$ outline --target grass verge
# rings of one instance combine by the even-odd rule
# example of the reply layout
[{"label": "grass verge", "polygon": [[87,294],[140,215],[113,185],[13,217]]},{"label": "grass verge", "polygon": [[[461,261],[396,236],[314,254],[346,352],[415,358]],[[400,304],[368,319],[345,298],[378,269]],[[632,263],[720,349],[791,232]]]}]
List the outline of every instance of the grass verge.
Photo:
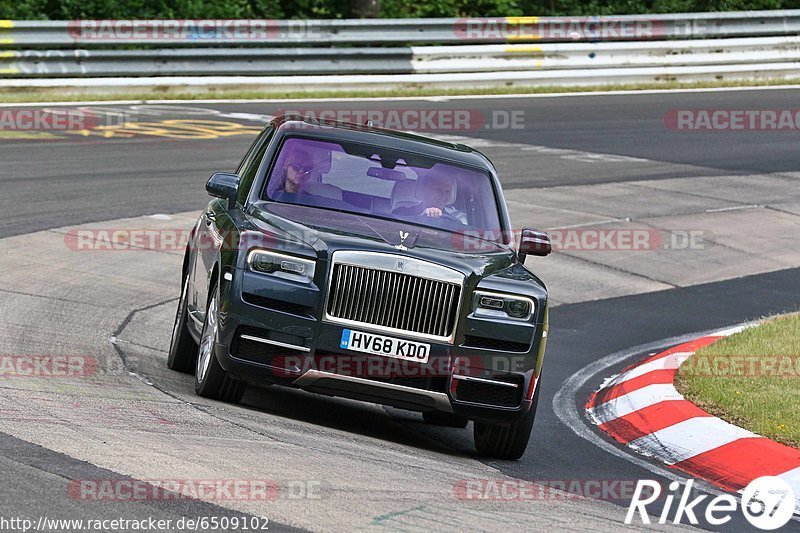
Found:
[{"label": "grass verge", "polygon": [[677,390],[688,399],[710,413],[736,425],[785,444],[800,448],[800,313],[769,319],[757,327],[751,328],[718,341],[698,351],[681,366],[676,380]]},{"label": "grass verge", "polygon": [[509,95],[568,93],[588,93],[602,91],[661,90],[776,86],[800,84],[800,78],[787,79],[737,80],[684,82],[672,81],[647,83],[583,86],[509,86],[486,88],[449,89],[425,87],[414,87],[393,89],[355,90],[317,90],[271,91],[254,88],[200,87],[195,88],[162,86],[145,89],[72,90],[61,87],[51,88],[0,89],[0,102],[7,103],[133,100],[269,99],[300,99],[407,97]]}]

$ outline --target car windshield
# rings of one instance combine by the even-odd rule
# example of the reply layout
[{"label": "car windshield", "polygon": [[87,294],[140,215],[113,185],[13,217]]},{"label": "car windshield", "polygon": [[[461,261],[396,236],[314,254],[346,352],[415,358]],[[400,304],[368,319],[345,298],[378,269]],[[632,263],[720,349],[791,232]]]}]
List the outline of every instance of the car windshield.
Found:
[{"label": "car windshield", "polygon": [[265,197],[274,201],[358,213],[454,231],[467,231],[486,240],[501,241],[501,224],[494,192],[489,175],[482,172],[425,156],[357,143],[335,143],[291,136],[283,143],[266,186]]}]

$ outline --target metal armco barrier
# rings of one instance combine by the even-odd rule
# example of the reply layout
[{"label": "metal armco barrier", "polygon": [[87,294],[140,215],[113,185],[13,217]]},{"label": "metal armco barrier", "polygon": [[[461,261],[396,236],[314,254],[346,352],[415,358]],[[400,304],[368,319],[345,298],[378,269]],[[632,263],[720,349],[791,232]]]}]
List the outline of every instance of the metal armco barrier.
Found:
[{"label": "metal armco barrier", "polygon": [[412,55],[411,48],[300,49],[216,48],[200,49],[119,50],[67,50],[0,52],[0,61],[6,61],[0,72],[17,77],[89,77],[106,76],[231,75],[278,75],[364,73],[398,74],[410,72]]},{"label": "metal armco barrier", "polygon": [[[0,21],[0,78],[129,78],[245,76],[259,79],[278,76],[319,76],[319,85],[348,75],[401,76],[408,83],[450,83],[458,77],[462,86],[484,86],[488,83],[542,84],[616,83],[631,80],[691,79],[692,72],[721,77],[800,77],[800,10],[773,11],[594,17],[446,19],[274,21],[258,20],[72,21]],[[1,85],[14,86],[10,79]]]}]

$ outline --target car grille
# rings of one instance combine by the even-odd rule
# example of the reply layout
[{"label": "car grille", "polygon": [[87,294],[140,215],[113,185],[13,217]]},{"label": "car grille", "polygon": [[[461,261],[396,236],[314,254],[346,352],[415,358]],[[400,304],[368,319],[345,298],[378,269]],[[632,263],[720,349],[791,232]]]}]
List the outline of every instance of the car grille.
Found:
[{"label": "car grille", "polygon": [[452,334],[456,319],[461,288],[458,284],[419,277],[403,273],[346,264],[334,264],[334,268],[327,310],[329,317],[408,332],[446,338]]}]

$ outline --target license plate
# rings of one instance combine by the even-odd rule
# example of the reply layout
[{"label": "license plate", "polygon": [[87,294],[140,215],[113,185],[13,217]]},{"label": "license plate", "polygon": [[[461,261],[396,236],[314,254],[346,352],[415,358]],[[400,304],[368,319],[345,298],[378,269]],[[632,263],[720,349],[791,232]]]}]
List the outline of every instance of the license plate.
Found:
[{"label": "license plate", "polygon": [[424,363],[428,361],[430,353],[430,344],[422,343],[347,329],[343,329],[341,339],[340,348],[349,350]]}]

